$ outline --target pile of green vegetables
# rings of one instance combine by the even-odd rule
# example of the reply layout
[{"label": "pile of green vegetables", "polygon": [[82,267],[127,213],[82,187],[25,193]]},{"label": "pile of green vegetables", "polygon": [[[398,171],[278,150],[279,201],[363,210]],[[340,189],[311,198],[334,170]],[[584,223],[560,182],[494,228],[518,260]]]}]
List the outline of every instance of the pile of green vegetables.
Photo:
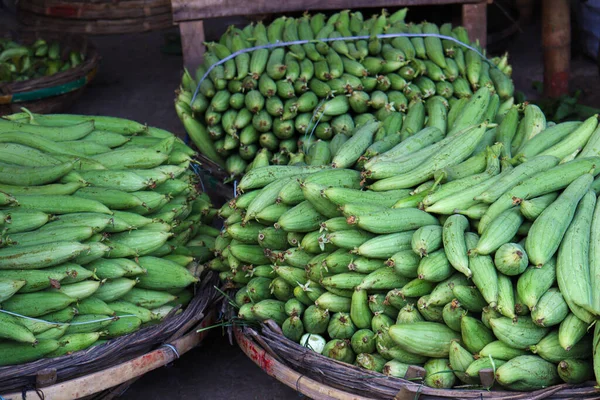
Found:
[{"label": "pile of green vegetables", "polygon": [[[406,8],[389,15],[385,12],[365,19],[360,12],[341,11],[328,18],[323,14],[305,15],[301,18],[279,17],[266,27],[260,22],[241,29],[231,26],[218,42],[208,43],[203,64],[197,70],[194,77],[186,71],[174,106],[191,139],[202,154],[222,166],[233,179],[255,168],[267,165],[289,165],[302,162],[312,165],[331,162],[330,155],[320,153],[329,142],[336,143],[348,139],[365,114],[370,113],[389,127],[378,132],[375,139],[380,144],[366,150],[365,157],[386,151],[419,130],[426,115],[445,112],[447,105],[464,104],[479,87],[489,87],[504,109],[511,107],[514,88],[510,77],[511,69],[506,55],[489,63],[482,58],[480,45],[470,42],[465,28],[445,24],[439,27],[431,23],[405,23]],[[218,65],[220,61],[243,49],[306,39],[307,44],[265,48],[239,54]],[[405,36],[378,38],[377,34],[437,34],[452,38]],[[321,41],[325,39],[348,38],[359,35],[370,39]],[[202,79],[212,66],[207,78]]]},{"label": "pile of green vegetables", "polygon": [[43,39],[39,39],[30,45],[24,45],[8,39],[4,39],[0,38],[0,82],[9,82],[22,81],[54,75],[55,73],[66,71],[79,65],[85,60],[85,55],[77,51],[71,51],[67,54],[63,54],[60,43],[56,41],[48,42]]},{"label": "pile of green vegetables", "polygon": [[196,189],[196,175],[188,168],[194,151],[168,132],[124,119],[70,115],[37,115],[23,113],[11,115],[0,121],[0,366],[19,364],[39,359],[66,355],[158,323],[190,302],[202,269],[197,266],[212,257],[208,248],[219,232],[210,226],[216,212],[207,196]]},{"label": "pile of green vegetables", "polygon": [[[410,108],[402,124],[382,135],[400,113],[392,112],[384,121],[370,113],[360,114],[345,141],[317,141],[312,145],[330,156],[320,158],[321,167],[302,164],[253,168],[239,182],[240,195],[219,210],[226,226],[215,242],[215,257],[207,266],[220,272],[222,279],[239,288],[234,301],[241,319],[251,321],[275,320],[286,337],[334,359],[402,378],[411,364],[425,367],[424,384],[436,388],[481,386],[479,371],[492,368],[500,388],[523,391],[536,390],[563,382],[581,383],[591,379],[600,367],[600,354],[594,351],[600,340],[600,328],[592,326],[600,315],[600,203],[596,202],[600,184],[600,130],[596,115],[582,122],[550,123],[536,105],[499,106],[498,99],[486,84],[469,97],[451,103],[447,112],[428,113],[426,124],[422,115],[416,124]],[[394,136],[393,145],[370,155],[369,150]],[[427,103],[443,100],[434,95]]]}]

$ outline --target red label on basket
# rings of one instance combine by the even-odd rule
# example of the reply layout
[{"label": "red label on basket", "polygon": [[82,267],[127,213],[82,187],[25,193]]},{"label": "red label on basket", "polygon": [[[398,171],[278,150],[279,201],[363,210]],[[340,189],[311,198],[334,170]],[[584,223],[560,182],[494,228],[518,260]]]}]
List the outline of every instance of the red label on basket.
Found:
[{"label": "red label on basket", "polygon": [[54,6],[50,7],[46,7],[46,14],[51,16],[64,17],[76,17],[78,13],[77,8],[70,6]]},{"label": "red label on basket", "polygon": [[238,344],[244,351],[252,361],[256,364],[262,369],[269,374],[273,374],[273,363],[271,357],[267,355],[265,351],[261,348],[257,347],[255,343],[249,340],[242,334],[240,330],[236,329],[235,334]]},{"label": "red label on basket", "polygon": [[249,347],[250,353],[250,357],[254,362],[258,364],[261,369],[268,373],[272,373],[272,363],[266,354],[265,350],[260,349],[260,350],[255,347]]}]

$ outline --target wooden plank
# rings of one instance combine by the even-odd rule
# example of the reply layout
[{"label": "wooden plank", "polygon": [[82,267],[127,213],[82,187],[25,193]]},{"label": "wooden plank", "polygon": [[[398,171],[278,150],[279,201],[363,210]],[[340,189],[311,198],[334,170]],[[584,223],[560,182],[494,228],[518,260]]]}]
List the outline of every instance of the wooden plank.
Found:
[{"label": "wooden plank", "polygon": [[558,97],[569,92],[569,83],[571,48],[571,37],[570,6],[568,0],[546,0],[542,2],[542,43],[544,58],[544,95],[551,97]]},{"label": "wooden plank", "polygon": [[471,41],[479,40],[479,42],[482,48],[486,48],[487,38],[487,2],[480,2],[475,4],[463,4],[462,9],[462,24],[466,29],[469,35]]},{"label": "wooden plank", "polygon": [[[162,347],[126,362],[101,371],[40,389],[44,393],[44,400],[72,400],[92,395],[121,384],[174,361],[180,356],[198,345],[209,332],[205,330],[199,333],[195,331],[213,323],[215,316],[215,311],[211,310],[199,325],[186,335],[169,343],[177,349],[178,356],[170,347]],[[37,398],[38,394],[34,389],[26,392],[13,393],[0,395],[5,400],[20,400],[24,398]]]},{"label": "wooden plank", "polygon": [[240,329],[234,329],[235,337],[238,344],[244,353],[258,366],[269,375],[293,389],[315,400],[374,400],[374,399],[342,391],[311,379],[280,363],[242,333]]},{"label": "wooden plank", "polygon": [[195,21],[187,21],[179,23],[180,34],[182,43],[182,49],[184,57],[184,66],[193,74],[202,62],[205,49],[204,43],[205,39],[203,20],[197,20]]},{"label": "wooden plank", "polygon": [[450,4],[478,3],[482,0],[400,0],[396,1],[384,0],[331,0],[327,1],[317,0],[260,1],[256,0],[249,1],[229,0],[172,0],[173,18],[175,22],[230,16],[236,16],[260,14],[274,14],[287,12],[311,10],[370,8],[439,5]]},{"label": "wooden plank", "polygon": [[[202,325],[207,326],[208,324],[208,320],[212,321],[211,312],[214,316],[214,311],[209,311],[209,318],[205,319],[202,313],[191,319],[185,324],[176,332],[167,338],[166,342],[171,342],[177,339],[187,332],[193,327],[200,321]],[[134,383],[139,379],[140,379],[144,376],[140,375],[121,384],[110,389],[107,394],[103,396],[101,400],[111,400],[119,397]],[[205,335],[209,332],[202,332],[203,335]],[[196,331],[198,328],[196,326]]]}]

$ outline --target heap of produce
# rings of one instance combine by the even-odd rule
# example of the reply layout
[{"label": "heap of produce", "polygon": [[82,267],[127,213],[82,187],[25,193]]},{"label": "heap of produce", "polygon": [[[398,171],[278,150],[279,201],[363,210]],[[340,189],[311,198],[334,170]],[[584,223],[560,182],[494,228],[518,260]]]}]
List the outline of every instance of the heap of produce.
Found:
[{"label": "heap of produce", "polygon": [[[366,149],[366,156],[382,153],[418,131],[415,127],[427,115],[444,113],[448,104],[459,110],[479,87],[489,87],[504,109],[511,107],[514,88],[510,76],[511,70],[507,57],[496,58],[492,64],[483,60],[480,45],[469,41],[465,28],[424,22],[420,24],[405,23],[406,8],[390,15],[385,12],[365,19],[360,12],[341,11],[328,18],[323,14],[305,15],[301,18],[279,17],[266,27],[262,22],[239,29],[231,26],[218,42],[208,43],[203,65],[198,68],[194,77],[185,71],[175,107],[191,139],[202,154],[222,166],[234,180],[254,168],[269,165],[285,165],[304,162],[310,166],[331,163],[331,154],[323,153],[329,142],[334,146],[347,140],[365,113],[372,113],[378,121],[386,121],[389,129],[378,131],[376,140],[387,138],[373,148]],[[245,49],[305,39],[307,44],[263,48],[239,54],[218,64],[222,60]],[[436,34],[450,38],[407,36],[379,38],[378,34]],[[324,41],[328,39],[348,38],[353,36],[364,36],[370,39]],[[212,66],[207,78],[202,79]],[[399,130],[401,135],[390,134]]]},{"label": "heap of produce", "polygon": [[[406,117],[395,111],[382,122],[373,114],[359,115],[346,141],[320,142],[319,152],[305,156],[321,157],[322,165],[267,166],[250,170],[239,182],[240,195],[219,210],[226,228],[215,242],[216,258],[207,265],[239,289],[235,297],[239,318],[249,321],[274,320],[280,325],[285,336],[331,358],[401,378],[411,364],[425,367],[424,384],[436,388],[481,384],[479,371],[492,368],[500,388],[523,391],[536,390],[563,382],[580,383],[594,378],[593,357],[600,369],[600,356],[592,352],[600,339],[600,328],[592,326],[600,314],[600,207],[596,194],[600,186],[600,130],[596,115],[582,122],[550,123],[536,105],[516,105],[503,110],[486,85],[467,100],[451,103],[448,113],[429,113],[425,126],[422,112],[417,124],[410,109]],[[392,136],[398,143],[369,158],[364,154]],[[388,122],[397,117],[404,123],[402,128]]]},{"label": "heap of produce", "polygon": [[8,39],[0,38],[0,83],[5,82],[24,81],[53,75],[59,72],[66,71],[79,65],[85,60],[85,55],[77,51],[72,51],[65,53],[57,41],[48,42],[43,39],[39,39],[30,45],[24,45]]},{"label": "heap of produce", "polygon": [[108,117],[94,117],[71,115],[33,115],[22,113],[0,119],[0,227],[2,234],[0,248],[0,367],[69,354],[158,323],[190,302],[201,270],[197,265],[212,257],[209,250],[219,231],[210,226],[216,213],[206,195],[196,189],[196,175],[188,168],[194,151],[168,132],[132,121]]}]

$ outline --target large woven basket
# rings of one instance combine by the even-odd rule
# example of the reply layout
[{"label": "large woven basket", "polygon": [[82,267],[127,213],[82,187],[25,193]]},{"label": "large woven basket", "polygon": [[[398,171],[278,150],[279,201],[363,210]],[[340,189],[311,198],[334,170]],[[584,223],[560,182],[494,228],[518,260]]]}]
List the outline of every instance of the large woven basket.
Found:
[{"label": "large woven basket", "polygon": [[163,29],[172,26],[171,0],[19,0],[18,5],[18,14],[20,22],[34,28],[42,28],[53,31],[88,34],[113,34],[132,33]]},{"label": "large woven basket", "polygon": [[335,399],[344,400],[365,400],[369,399],[402,400],[485,399],[507,400],[576,399],[600,399],[600,389],[595,388],[595,381],[580,385],[561,384],[532,392],[521,392],[507,391],[501,388],[495,388],[491,390],[475,389],[434,389],[412,380],[391,377],[351,365],[333,360],[306,348],[284,337],[276,323],[272,321],[268,321],[258,330],[247,327],[236,329],[235,333],[237,342],[245,353],[260,367],[267,373],[291,387],[309,396],[315,400]]},{"label": "large woven basket", "polygon": [[[135,333],[116,338],[104,344],[68,355],[50,359],[43,359],[30,363],[0,368],[0,396],[7,399],[13,399],[6,394],[13,392],[31,391],[44,392],[44,388],[39,387],[40,376],[51,370],[55,376],[56,380],[51,387],[55,391],[61,392],[61,387],[57,387],[56,383],[68,381],[105,371],[115,366],[143,356],[141,361],[137,364],[152,361],[148,353],[162,346],[174,348],[171,343],[195,331],[216,303],[219,294],[215,287],[218,283],[218,276],[210,271],[196,286],[196,295],[182,313],[174,315],[174,309],[161,324],[145,328]],[[108,372],[105,381],[118,380],[118,376],[113,376]],[[96,392],[93,398],[101,398],[108,392]],[[60,398],[78,398],[84,396],[63,396]],[[130,368],[141,367],[134,364]],[[111,387],[110,382],[105,388]]]},{"label": "large woven basket", "polygon": [[67,53],[72,50],[81,52],[85,54],[85,61],[74,68],[45,77],[16,82],[0,83],[0,116],[20,111],[21,107],[25,107],[36,113],[57,113],[65,110],[80,96],[87,85],[94,78],[100,59],[95,47],[83,36],[63,35],[47,32],[26,32],[18,35],[12,35],[11,39],[24,43],[30,43],[39,38],[50,40],[59,40],[63,53]]}]

